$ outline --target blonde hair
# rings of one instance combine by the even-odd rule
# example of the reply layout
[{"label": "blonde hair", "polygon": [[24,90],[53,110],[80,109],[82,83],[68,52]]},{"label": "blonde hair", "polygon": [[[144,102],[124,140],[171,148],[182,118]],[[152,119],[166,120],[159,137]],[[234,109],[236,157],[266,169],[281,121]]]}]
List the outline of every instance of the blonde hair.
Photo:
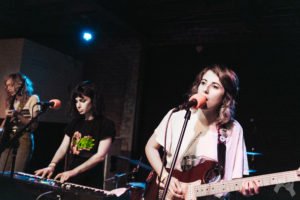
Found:
[{"label": "blonde hair", "polygon": [[[10,79],[12,80],[14,88],[18,88],[22,86],[24,84],[23,88],[21,89],[17,95],[21,96],[20,101],[21,105],[25,105],[25,104],[31,95],[32,96],[34,90],[32,81],[25,75],[19,72],[18,73],[14,73],[10,74],[4,79],[4,84],[6,88],[6,82]],[[6,105],[7,106],[9,106],[12,100],[13,96],[10,96],[8,93],[7,89],[5,89],[7,94]]]}]

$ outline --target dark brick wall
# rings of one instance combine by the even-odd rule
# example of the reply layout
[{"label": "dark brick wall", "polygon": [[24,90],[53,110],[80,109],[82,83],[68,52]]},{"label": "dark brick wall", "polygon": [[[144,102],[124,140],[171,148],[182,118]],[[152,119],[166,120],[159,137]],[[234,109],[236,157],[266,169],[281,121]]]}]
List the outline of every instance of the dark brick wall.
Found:
[{"label": "dark brick wall", "polygon": [[123,144],[123,151],[131,151],[131,139],[133,132],[133,128],[135,117],[135,107],[139,74],[141,45],[137,39],[129,39],[127,40],[113,40],[109,43],[104,44],[91,53],[88,53],[83,56],[84,61],[84,76],[86,79],[90,79],[103,86],[103,90],[105,105],[105,112],[108,117],[114,120],[117,130],[117,135],[124,137]]}]

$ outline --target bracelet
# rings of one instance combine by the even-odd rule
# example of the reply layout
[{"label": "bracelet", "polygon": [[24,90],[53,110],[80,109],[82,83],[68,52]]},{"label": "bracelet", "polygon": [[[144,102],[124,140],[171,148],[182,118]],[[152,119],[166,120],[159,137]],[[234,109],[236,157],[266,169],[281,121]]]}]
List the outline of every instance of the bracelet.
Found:
[{"label": "bracelet", "polygon": [[51,162],[48,166],[48,167],[52,167],[55,168],[56,167],[56,163],[55,162]]}]

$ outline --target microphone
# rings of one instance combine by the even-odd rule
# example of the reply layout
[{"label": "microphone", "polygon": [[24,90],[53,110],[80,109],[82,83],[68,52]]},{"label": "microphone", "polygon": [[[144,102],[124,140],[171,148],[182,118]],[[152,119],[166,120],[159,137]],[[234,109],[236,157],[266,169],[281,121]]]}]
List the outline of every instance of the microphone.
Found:
[{"label": "microphone", "polygon": [[57,99],[51,99],[50,101],[38,102],[37,105],[40,105],[45,108],[58,109],[61,107],[61,101]]},{"label": "microphone", "polygon": [[207,101],[206,97],[197,93],[193,95],[189,98],[189,101],[184,103],[173,109],[173,112],[177,112],[181,110],[186,109],[192,108],[197,109],[202,108],[205,104],[206,106],[206,101]]}]

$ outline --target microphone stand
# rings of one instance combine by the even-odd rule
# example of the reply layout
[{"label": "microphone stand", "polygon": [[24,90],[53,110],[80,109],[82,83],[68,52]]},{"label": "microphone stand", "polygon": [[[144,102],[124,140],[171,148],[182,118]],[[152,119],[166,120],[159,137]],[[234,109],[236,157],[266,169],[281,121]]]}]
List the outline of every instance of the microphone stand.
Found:
[{"label": "microphone stand", "polygon": [[182,142],[187,125],[189,118],[190,120],[191,112],[189,108],[187,108],[186,111],[186,113],[184,117],[185,119],[182,129],[179,139],[174,155],[171,165],[168,177],[163,191],[162,198],[164,200],[166,197],[168,189],[172,175],[172,174],[174,170],[176,161],[178,157],[179,152]]},{"label": "microphone stand", "polygon": [[48,110],[49,107],[45,106],[41,106],[41,111],[34,117],[23,127],[15,133],[13,137],[5,143],[0,146],[0,156],[6,148],[13,148],[12,153],[13,151],[12,158],[12,163],[10,175],[10,178],[13,178],[14,171],[16,158],[17,153],[19,145],[19,139],[33,123],[33,122],[37,121],[38,117]]}]

